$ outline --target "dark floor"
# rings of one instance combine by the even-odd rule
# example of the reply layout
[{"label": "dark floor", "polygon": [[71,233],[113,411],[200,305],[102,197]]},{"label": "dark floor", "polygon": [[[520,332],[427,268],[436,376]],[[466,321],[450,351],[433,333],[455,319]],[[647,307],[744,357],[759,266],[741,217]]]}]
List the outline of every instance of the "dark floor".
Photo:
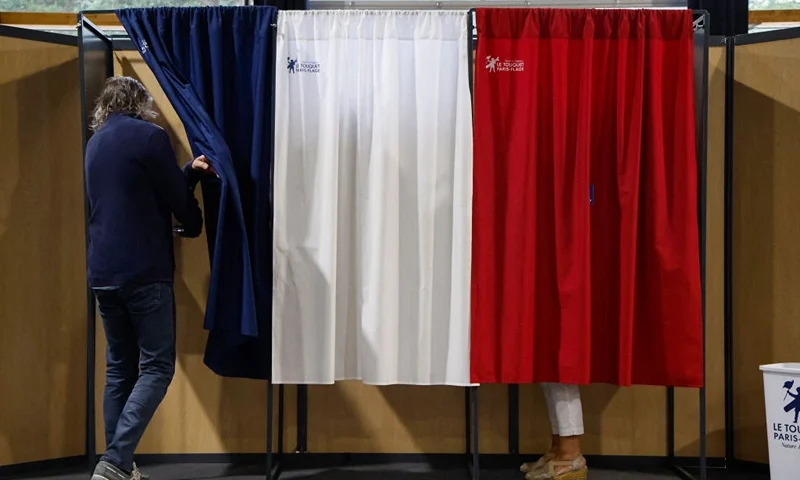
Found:
[{"label": "dark floor", "polygon": [[[469,480],[467,469],[455,470],[433,470],[424,464],[395,464],[390,466],[377,466],[319,470],[295,470],[283,472],[280,478],[287,480],[457,480]],[[255,473],[252,468],[236,467],[214,464],[170,464],[153,466],[142,469],[154,480],[264,480],[264,475]],[[589,480],[661,480],[680,478],[668,472],[626,472],[592,469],[589,475]],[[481,480],[521,480],[525,478],[518,471],[485,469],[481,473]],[[721,471],[711,471],[708,480],[767,480],[769,475],[747,474],[732,474]],[[88,476],[82,472],[77,473],[29,476],[23,478],[42,480],[87,480]]]}]

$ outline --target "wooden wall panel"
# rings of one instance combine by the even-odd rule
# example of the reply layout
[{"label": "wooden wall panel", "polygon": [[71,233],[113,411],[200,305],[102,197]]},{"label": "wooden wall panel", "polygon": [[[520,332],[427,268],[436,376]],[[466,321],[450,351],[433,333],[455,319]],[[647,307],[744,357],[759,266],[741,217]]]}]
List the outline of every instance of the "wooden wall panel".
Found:
[{"label": "wooden wall panel", "polygon": [[85,317],[86,293],[81,131],[77,48],[0,37],[0,220],[0,403],[0,465],[4,465],[81,455],[84,449],[85,389]]},{"label": "wooden wall panel", "polygon": [[[623,388],[607,385],[592,385],[581,388],[585,430],[582,448],[585,454],[622,455],[646,455],[651,456],[666,455],[666,389],[659,387],[638,387]],[[538,385],[525,385],[520,388],[520,448],[522,453],[541,453],[549,449],[551,432],[545,400]]]},{"label": "wooden wall panel", "polygon": [[[51,12],[0,12],[0,24],[14,25],[39,26],[74,26],[76,22],[76,12],[63,13]],[[85,16],[93,23],[98,26],[106,26],[117,27],[121,26],[118,17],[113,13],[108,13],[104,14],[89,14]]]},{"label": "wooden wall panel", "polygon": [[798,345],[800,341],[800,253],[797,242],[800,237],[800,160],[800,89],[797,84],[800,73],[800,39],[735,46],[734,130],[733,295],[735,422],[735,449],[737,459],[760,462],[768,461],[764,397],[759,364],[798,361]]},{"label": "wooden wall panel", "polygon": [[[167,396],[158,411],[140,446],[138,453],[260,453],[266,450],[266,382],[242,379],[230,379],[217,376],[202,363],[208,333],[203,329],[203,318],[207,295],[210,272],[206,242],[204,236],[197,239],[180,239],[176,244],[176,261],[177,267],[175,283],[177,310],[177,363],[176,374]],[[115,52],[115,74],[137,77],[152,94],[161,117],[156,121],[170,133],[179,162],[188,162],[192,157],[185,132],[174,110],[138,51]],[[286,387],[286,424],[284,449],[291,452],[296,444],[295,415],[295,388]],[[102,404],[105,341],[98,318],[97,371],[96,395],[98,406]],[[97,420],[98,449],[104,444],[101,413],[98,409]],[[276,399],[275,436],[277,441],[277,403]]]},{"label": "wooden wall panel", "polygon": [[[707,294],[707,426],[708,456],[723,457],[725,452],[724,423],[723,303],[724,261],[723,255],[724,215],[724,76],[725,56],[723,47],[715,47],[710,49],[709,70],[709,117],[707,199]],[[628,388],[621,388],[605,385],[592,385],[581,389],[586,433],[583,445],[586,454],[665,456],[668,448],[667,439],[666,388],[638,386]],[[549,449],[551,432],[544,398],[538,386],[523,386],[520,391],[520,448],[523,453],[540,453]],[[676,389],[676,456],[697,456],[699,452],[699,394],[697,389]]]},{"label": "wooden wall panel", "polygon": [[[340,382],[332,386],[314,386],[309,389],[309,448],[310,452],[399,453],[462,453],[465,448],[465,389],[453,387],[424,387],[402,386],[377,387],[364,385],[359,382]],[[499,385],[487,385],[479,388],[480,447],[482,453],[507,453],[507,387]]]}]

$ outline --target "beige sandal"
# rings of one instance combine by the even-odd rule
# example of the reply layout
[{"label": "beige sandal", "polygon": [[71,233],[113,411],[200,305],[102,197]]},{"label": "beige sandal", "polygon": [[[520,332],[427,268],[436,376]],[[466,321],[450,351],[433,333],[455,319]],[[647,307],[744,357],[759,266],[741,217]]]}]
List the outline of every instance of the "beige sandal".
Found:
[{"label": "beige sandal", "polygon": [[[529,472],[525,475],[526,480],[587,480],[588,475],[588,471],[584,457],[580,455],[571,461],[562,461],[550,460],[542,470]],[[560,473],[556,474],[556,467],[569,467],[569,469]]]},{"label": "beige sandal", "polygon": [[548,462],[555,458],[555,454],[551,452],[548,452],[537,460],[536,462],[530,463],[525,463],[521,465],[520,470],[521,472],[526,473],[534,472],[543,468],[547,465]]}]

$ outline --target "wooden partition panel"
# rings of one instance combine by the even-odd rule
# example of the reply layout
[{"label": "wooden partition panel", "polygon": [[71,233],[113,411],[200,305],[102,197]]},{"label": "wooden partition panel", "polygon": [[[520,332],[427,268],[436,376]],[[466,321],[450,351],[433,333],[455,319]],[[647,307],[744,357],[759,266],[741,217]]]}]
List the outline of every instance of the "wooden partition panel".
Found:
[{"label": "wooden partition panel", "polygon": [[[309,388],[309,451],[316,452],[399,453],[461,453],[465,451],[465,389],[454,387],[424,387],[402,386],[374,387],[353,381],[340,383],[330,386],[314,386]],[[479,386],[480,453],[508,453],[507,387],[503,385]]]},{"label": "wooden partition panel", "polygon": [[[204,365],[203,360],[207,336],[203,323],[210,273],[207,244],[204,236],[197,239],[179,239],[176,244],[176,270],[175,287],[177,310],[177,365],[175,377],[167,395],[141,443],[138,453],[263,453],[266,449],[266,381],[223,378],[216,375]],[[192,156],[183,126],[152,73],[136,51],[115,52],[114,62],[115,74],[129,76],[139,79],[153,95],[160,116],[157,121],[170,135],[179,162],[188,162]],[[293,451],[296,444],[295,413],[295,388],[286,387],[286,422],[284,451]],[[105,339],[98,319],[96,399],[101,406],[105,364],[104,359]],[[97,435],[99,450],[104,444],[101,411],[97,410]],[[277,386],[276,389],[274,437],[277,442]]]},{"label": "wooden partition panel", "polygon": [[[707,307],[707,456],[712,457],[723,457],[725,452],[724,423],[724,398],[723,325],[724,319],[723,304],[724,265],[723,260],[724,210],[724,83],[725,51],[723,47],[713,47],[709,54],[709,110],[708,143],[706,283]],[[582,388],[585,430],[583,449],[586,454],[664,456],[668,453],[667,434],[667,393],[665,388],[642,386],[620,388],[607,385],[593,385]],[[550,448],[551,433],[546,405],[540,387],[528,385],[520,388],[520,448],[523,453],[541,453]],[[675,408],[675,449],[677,456],[699,456],[699,394],[697,389],[676,389]]]},{"label": "wooden partition panel", "polygon": [[84,451],[85,389],[85,346],[86,292],[81,130],[77,47],[0,37],[0,393],[0,466],[80,455]]},{"label": "wooden partition panel", "polygon": [[[666,390],[659,387],[641,387],[621,388],[608,385],[592,385],[581,388],[585,431],[582,447],[584,454],[664,456],[666,452]],[[520,448],[522,453],[543,453],[550,448],[551,432],[545,400],[538,385],[525,385],[520,388]]]},{"label": "wooden partition panel", "polygon": [[735,46],[733,213],[733,306],[735,417],[735,449],[737,460],[768,462],[767,437],[762,379],[759,366],[763,364],[800,361],[800,246],[800,188],[800,39]]}]

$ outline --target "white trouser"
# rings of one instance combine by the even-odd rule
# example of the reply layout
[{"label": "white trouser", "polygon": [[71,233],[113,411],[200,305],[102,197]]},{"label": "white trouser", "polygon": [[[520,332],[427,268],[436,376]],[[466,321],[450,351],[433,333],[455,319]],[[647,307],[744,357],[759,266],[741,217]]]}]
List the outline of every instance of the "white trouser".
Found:
[{"label": "white trouser", "polygon": [[554,383],[542,383],[541,385],[546,399],[551,426],[553,435],[563,436],[572,436],[583,435],[584,431],[582,408],[579,388],[577,385],[573,385]]}]

